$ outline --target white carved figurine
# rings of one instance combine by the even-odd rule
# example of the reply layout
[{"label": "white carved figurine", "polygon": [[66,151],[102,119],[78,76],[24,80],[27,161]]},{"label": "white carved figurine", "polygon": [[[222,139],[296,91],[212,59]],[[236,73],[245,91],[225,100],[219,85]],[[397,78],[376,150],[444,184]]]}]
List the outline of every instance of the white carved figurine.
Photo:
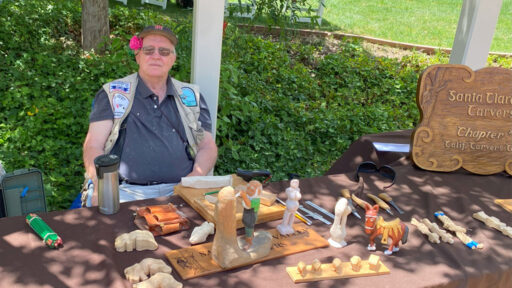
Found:
[{"label": "white carved figurine", "polygon": [[292,234],[295,232],[292,226],[294,221],[294,217],[295,213],[299,207],[299,200],[301,199],[301,195],[299,185],[299,179],[293,179],[290,183],[290,187],[286,189],[285,193],[287,197],[286,204],[286,209],[284,213],[282,223],[277,226],[277,229],[281,235],[287,235]]},{"label": "white carved figurine", "polygon": [[346,231],[346,224],[347,216],[351,213],[351,209],[348,205],[348,200],[345,198],[340,198],[336,204],[335,209],[335,218],[331,227],[330,232],[331,236],[328,240],[331,246],[337,248],[341,248],[347,245],[345,241]]}]

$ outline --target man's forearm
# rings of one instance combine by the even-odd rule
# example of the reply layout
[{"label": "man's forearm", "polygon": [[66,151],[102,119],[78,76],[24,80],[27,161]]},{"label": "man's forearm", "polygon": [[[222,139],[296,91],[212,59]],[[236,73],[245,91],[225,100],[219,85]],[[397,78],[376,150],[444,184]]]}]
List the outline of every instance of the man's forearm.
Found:
[{"label": "man's forearm", "polygon": [[213,169],[217,159],[217,147],[215,146],[213,147],[208,147],[207,149],[203,149],[199,150],[196,156],[195,161],[192,172],[187,176],[203,176],[207,175],[209,171]]},{"label": "man's forearm", "polygon": [[104,154],[104,150],[92,147],[88,147],[84,146],[83,151],[83,158],[87,176],[92,180],[93,184],[94,190],[91,201],[92,206],[98,205],[98,181],[96,173],[96,169],[94,163],[94,159],[98,156]]},{"label": "man's forearm", "polygon": [[95,182],[97,177],[96,173],[96,169],[94,163],[94,159],[98,156],[103,155],[105,150],[92,147],[84,147],[84,151],[83,156],[84,164],[87,176]]}]

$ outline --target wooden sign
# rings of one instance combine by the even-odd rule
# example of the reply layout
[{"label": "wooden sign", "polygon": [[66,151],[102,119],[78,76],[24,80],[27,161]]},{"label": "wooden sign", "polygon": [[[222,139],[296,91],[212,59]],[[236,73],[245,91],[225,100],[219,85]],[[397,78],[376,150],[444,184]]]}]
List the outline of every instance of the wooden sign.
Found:
[{"label": "wooden sign", "polygon": [[214,262],[211,255],[212,242],[176,250],[171,250],[165,254],[171,264],[183,280],[209,275],[215,273],[261,262],[285,256],[318,248],[329,246],[329,243],[312,229],[301,223],[294,225],[295,233],[287,236],[282,236],[275,228],[269,231],[272,235],[272,247],[270,252],[267,256],[239,266],[232,267],[228,269],[224,269]]},{"label": "wooden sign", "polygon": [[464,65],[454,65],[447,64],[429,66],[419,78],[417,93],[417,104],[421,113],[420,123],[414,132],[411,150],[414,163],[423,169],[435,171],[453,171],[462,167],[469,171],[477,174],[488,175],[505,171],[512,176],[512,70],[508,69],[492,67],[485,68],[475,71]]},{"label": "wooden sign", "polygon": [[[174,187],[175,193],[185,200],[188,204],[206,220],[215,224],[214,213],[215,209],[215,205],[207,201],[204,194],[208,192],[217,191],[224,187],[212,188],[192,188],[183,186],[179,184]],[[270,192],[264,190],[261,197],[261,202],[262,204],[259,209],[257,223],[263,223],[280,219],[282,218],[285,210],[285,207],[275,202],[274,204],[276,195]],[[237,209],[236,214],[237,224],[237,228],[244,227],[242,220],[243,207],[241,201],[242,201],[240,197],[237,198]],[[243,179],[235,175],[232,175],[233,179],[233,187],[247,184]],[[215,198],[219,194],[210,194]],[[272,205],[267,206],[268,203],[272,203]]]}]

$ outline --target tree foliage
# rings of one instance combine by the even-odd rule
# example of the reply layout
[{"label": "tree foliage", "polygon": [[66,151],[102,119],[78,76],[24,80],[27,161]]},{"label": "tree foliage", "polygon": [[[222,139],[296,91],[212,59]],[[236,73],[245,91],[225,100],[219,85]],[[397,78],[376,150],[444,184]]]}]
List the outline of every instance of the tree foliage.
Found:
[{"label": "tree foliage", "polygon": [[[233,173],[237,167],[248,169],[268,169],[274,173],[274,180],[284,179],[289,171],[306,176],[322,175],[354,140],[364,134],[400,129],[413,128],[418,118],[415,97],[416,82],[419,72],[433,62],[426,62],[424,56],[415,56],[403,61],[374,57],[363,48],[360,42],[343,41],[334,53],[324,53],[325,43],[277,42],[244,33],[230,24],[225,34],[222,60],[217,135],[219,158],[215,173],[220,175]],[[56,0],[28,0],[24,1],[4,1],[0,6],[0,67],[0,156],[7,171],[23,168],[35,167],[42,170],[50,209],[65,209],[78,193],[83,180],[82,143],[87,131],[89,114],[93,97],[102,84],[136,71],[136,63],[128,52],[128,40],[146,25],[158,23],[172,27],[180,40],[177,50],[178,59],[170,74],[180,80],[189,82],[191,45],[191,19],[169,19],[148,10],[132,10],[119,6],[110,11],[111,43],[104,55],[83,52],[80,46],[80,5],[78,1]],[[444,56],[434,62],[446,61]]]}]

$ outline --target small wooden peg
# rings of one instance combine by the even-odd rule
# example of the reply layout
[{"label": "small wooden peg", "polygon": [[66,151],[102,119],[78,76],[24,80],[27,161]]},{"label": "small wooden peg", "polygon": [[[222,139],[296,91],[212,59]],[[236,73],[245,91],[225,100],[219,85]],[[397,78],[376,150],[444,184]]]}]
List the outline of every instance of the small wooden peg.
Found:
[{"label": "small wooden peg", "polygon": [[342,262],[339,258],[335,258],[332,263],[332,267],[335,272],[339,274],[343,273],[342,272]]},{"label": "small wooden peg", "polygon": [[312,272],[319,272],[323,271],[321,269],[321,262],[317,259],[315,259],[312,264],[311,266]]},{"label": "small wooden peg", "polygon": [[358,272],[360,271],[362,265],[361,264],[361,258],[358,256],[354,256],[352,257],[351,257],[350,261],[352,268],[353,271]]},{"label": "small wooden peg", "polygon": [[306,264],[302,261],[300,261],[297,266],[297,269],[300,275],[303,277],[307,274],[307,268]]}]

